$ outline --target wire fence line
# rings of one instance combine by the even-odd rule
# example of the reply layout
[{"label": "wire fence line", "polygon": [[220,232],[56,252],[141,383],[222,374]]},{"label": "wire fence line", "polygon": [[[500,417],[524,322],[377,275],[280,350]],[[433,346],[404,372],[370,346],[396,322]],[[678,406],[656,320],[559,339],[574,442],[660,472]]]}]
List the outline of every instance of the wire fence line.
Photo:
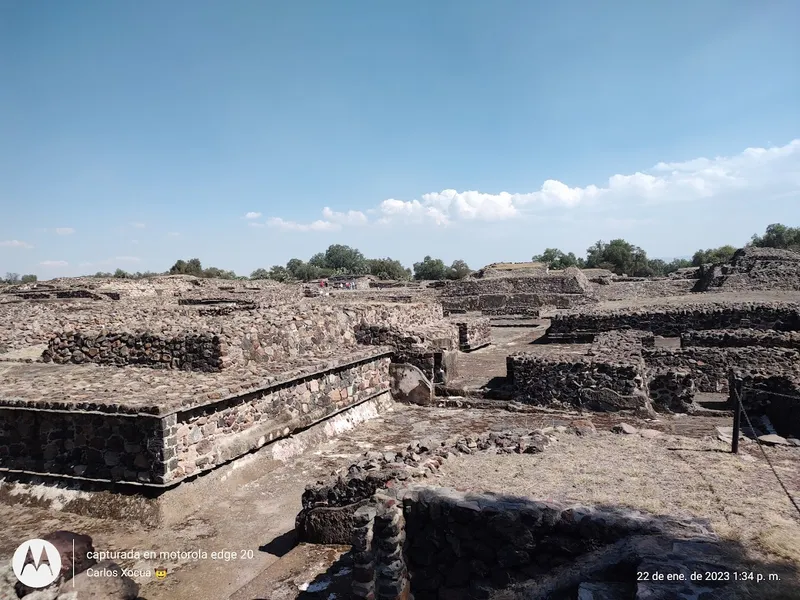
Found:
[{"label": "wire fence line", "polygon": [[[800,404],[800,397],[791,395],[769,392],[748,387],[742,387],[741,392],[734,386],[732,386],[735,392],[737,405],[736,410],[741,412],[745,417],[751,432],[755,432],[751,419],[744,406],[743,400],[746,392],[749,391],[761,393],[765,393],[797,400]],[[761,452],[779,484],[793,506],[800,516],[800,506],[790,492],[777,472],[768,455],[761,440],[756,437],[756,441]],[[739,432],[735,431],[733,436],[738,436]]]}]

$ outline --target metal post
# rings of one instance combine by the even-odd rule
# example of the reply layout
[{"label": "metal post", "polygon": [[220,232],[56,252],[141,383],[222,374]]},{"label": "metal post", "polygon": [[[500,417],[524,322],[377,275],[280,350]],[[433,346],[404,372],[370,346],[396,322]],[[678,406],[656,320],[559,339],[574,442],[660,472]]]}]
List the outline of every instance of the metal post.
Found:
[{"label": "metal post", "polygon": [[734,404],[734,416],[732,442],[732,453],[736,454],[738,453],[741,422],[742,405],[741,404],[741,381],[731,377],[730,380],[730,391]]}]

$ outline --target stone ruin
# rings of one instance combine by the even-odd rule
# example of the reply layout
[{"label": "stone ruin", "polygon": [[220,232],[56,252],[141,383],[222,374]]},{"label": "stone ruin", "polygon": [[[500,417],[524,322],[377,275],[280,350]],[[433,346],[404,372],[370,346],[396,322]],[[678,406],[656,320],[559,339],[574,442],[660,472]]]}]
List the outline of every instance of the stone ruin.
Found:
[{"label": "stone ruin", "polygon": [[524,314],[538,317],[540,309],[547,307],[566,308],[595,302],[590,283],[584,274],[577,268],[570,268],[563,271],[550,273],[546,270],[539,270],[524,276],[514,275],[487,277],[470,277],[463,280],[449,282],[441,289],[441,300],[446,313],[479,312],[485,315],[515,315]]},{"label": "stone ruin", "polygon": [[770,248],[746,247],[736,251],[729,264],[715,264],[703,265],[699,270],[699,278],[693,290],[697,292],[740,290],[800,290],[800,252]]},{"label": "stone ruin", "polygon": [[[512,269],[435,287],[374,287],[308,296],[304,286],[167,277],[149,281],[64,280],[0,291],[0,500],[9,501],[11,487],[24,482],[32,499],[51,487],[108,494],[103,516],[121,518],[133,511],[154,526],[163,520],[161,499],[187,483],[335,417],[370,406],[377,412],[390,400],[426,406],[446,405],[438,395],[457,379],[466,358],[492,352],[495,326],[535,326],[545,332],[533,345],[505,356],[505,383],[510,402],[484,398],[485,404],[535,410],[628,414],[647,418],[674,413],[707,414],[699,399],[704,393],[729,395],[721,409],[731,411],[738,396],[750,414],[775,422],[782,443],[800,445],[800,412],[786,397],[800,397],[800,305],[790,298],[713,300],[701,294],[663,303],[666,292],[695,284],[688,274],[664,281],[631,281],[601,273],[533,271],[524,275]],[[425,485],[454,454],[546,452],[554,434],[588,436],[595,432],[590,419],[572,417],[551,428],[507,430],[414,441],[402,452],[368,452],[343,474],[307,487],[295,527],[306,542],[353,545],[352,593],[356,598],[488,598],[513,591],[524,598],[647,598],[663,592],[654,582],[635,582],[630,574],[646,568],[679,570],[678,555],[719,566],[719,542],[704,523],[602,507],[581,507],[490,494],[469,494]],[[788,273],[791,260],[750,250],[739,254],[719,287],[772,285],[770,277]],[[78,498],[60,502],[60,510],[86,512],[88,503]],[[688,586],[668,597],[687,598],[709,591]],[[626,304],[607,301],[618,296],[631,300]],[[25,501],[16,487],[14,502]]]}]

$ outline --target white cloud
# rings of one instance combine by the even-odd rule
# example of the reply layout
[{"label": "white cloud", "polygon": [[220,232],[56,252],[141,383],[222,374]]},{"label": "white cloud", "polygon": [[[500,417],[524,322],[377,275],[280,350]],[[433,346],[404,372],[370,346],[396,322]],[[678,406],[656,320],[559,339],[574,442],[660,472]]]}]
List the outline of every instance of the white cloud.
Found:
[{"label": "white cloud", "polygon": [[335,212],[328,207],[325,207],[322,212],[324,220],[331,223],[339,225],[365,225],[368,221],[367,217],[363,212],[351,210],[346,213],[340,212]]},{"label": "white cloud", "polygon": [[262,216],[262,213],[258,212],[254,212],[250,211],[252,212],[247,212],[244,218],[249,220],[253,219],[257,219]]},{"label": "white cloud", "polygon": [[68,261],[60,261],[46,260],[39,263],[41,266],[50,267],[63,267],[68,266]]},{"label": "white cloud", "polygon": [[8,240],[6,241],[0,241],[0,247],[7,247],[28,248],[33,248],[33,246],[26,242],[18,240]]},{"label": "white cloud", "polygon": [[[525,193],[464,191],[449,189],[422,195],[420,199],[407,200],[387,199],[365,213],[360,211],[335,212],[326,206],[323,210],[323,219],[305,224],[274,217],[267,222],[270,226],[297,231],[335,230],[343,226],[364,225],[372,218],[374,223],[384,225],[398,222],[421,221],[443,226],[456,222],[490,222],[534,216],[537,211],[574,212],[581,208],[612,209],[630,206],[701,201],[711,199],[722,201],[744,194],[757,199],[788,197],[800,193],[800,138],[784,146],[767,148],[749,148],[731,157],[699,158],[682,162],[659,163],[648,171],[613,175],[603,184],[574,187],[557,180],[546,180],[539,190]],[[617,219],[607,224],[617,227],[631,227],[631,220]]]},{"label": "white cloud", "polygon": [[130,222],[129,225],[134,228],[141,229],[145,228],[146,224],[142,222]]},{"label": "white cloud", "polygon": [[292,221],[286,221],[280,218],[274,217],[267,220],[267,225],[271,227],[294,231],[328,231],[337,230],[342,227],[338,224],[328,221],[318,220],[308,224],[303,224]]},{"label": "white cloud", "polygon": [[60,228],[56,228],[55,231],[58,235],[69,235],[75,233],[75,229],[74,228],[66,227],[62,227]]}]

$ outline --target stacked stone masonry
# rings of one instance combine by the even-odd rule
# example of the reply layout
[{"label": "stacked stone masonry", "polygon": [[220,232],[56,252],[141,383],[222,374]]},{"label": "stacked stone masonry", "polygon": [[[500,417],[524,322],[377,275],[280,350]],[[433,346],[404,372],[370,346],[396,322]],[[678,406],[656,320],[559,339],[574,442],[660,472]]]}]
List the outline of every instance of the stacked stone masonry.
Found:
[{"label": "stacked stone masonry", "polygon": [[[343,355],[335,361],[287,372],[285,377],[243,379],[243,373],[233,372],[227,389],[201,395],[188,390],[163,393],[167,377],[142,389],[143,398],[113,398],[104,405],[98,396],[79,392],[88,390],[85,385],[78,392],[77,401],[57,402],[25,399],[15,394],[15,377],[7,378],[0,387],[0,469],[58,476],[63,475],[122,482],[169,484],[229,461],[368,399],[388,393],[390,348],[374,348],[371,352]],[[99,377],[109,368],[90,365],[78,367],[34,366],[38,370],[50,370],[48,377],[38,376],[36,382],[61,372],[66,376],[71,369],[96,370]],[[188,377],[218,379],[220,375],[177,373]],[[112,378],[104,378],[104,386],[113,389]],[[2,367],[19,370],[27,365]],[[111,368],[111,372],[123,375],[122,370]],[[76,383],[87,382],[85,376]]]},{"label": "stacked stone masonry", "polygon": [[739,401],[750,415],[766,415],[775,427],[778,434],[787,437],[800,437],[800,374],[796,372],[792,373],[778,373],[768,374],[756,372],[746,368],[732,368],[729,373],[730,404],[735,407]]},{"label": "stacked stone masonry", "polygon": [[483,318],[473,318],[466,320],[459,320],[455,323],[458,329],[459,341],[459,350],[467,352],[480,348],[490,344],[492,340],[491,325],[489,319]]},{"label": "stacked stone masonry", "polygon": [[544,272],[526,277],[503,277],[484,279],[471,279],[449,282],[442,289],[441,301],[446,312],[454,313],[458,311],[480,311],[487,315],[520,314],[538,315],[539,309],[544,306],[564,308],[595,302],[590,283],[579,269],[569,269],[552,274]]},{"label": "stacked stone masonry", "polygon": [[[39,305],[28,302],[3,306],[0,316],[0,352],[50,344],[51,358],[60,362],[70,350],[68,363],[97,362],[102,364],[173,365],[172,360],[149,358],[142,362],[126,361],[121,346],[127,346],[129,355],[141,356],[141,347],[148,343],[177,352],[179,368],[194,361],[180,354],[186,340],[198,335],[218,337],[221,366],[272,363],[356,347],[354,328],[361,324],[377,324],[404,329],[416,329],[442,323],[443,315],[441,305],[434,303],[365,303],[331,304],[323,298],[302,301],[292,306],[279,306],[239,311],[226,315],[200,315],[197,307],[161,306],[146,299],[124,303],[96,303],[70,306]],[[98,348],[96,356],[88,356],[84,349]],[[81,342],[79,347],[74,342],[77,333]],[[143,336],[149,336],[150,342],[143,341]]]},{"label": "stacked stone masonry", "polygon": [[749,247],[738,250],[728,264],[705,265],[700,269],[699,278],[694,288],[694,292],[745,290],[800,290],[800,253],[780,249]]},{"label": "stacked stone masonry", "polygon": [[648,399],[643,375],[644,365],[640,359],[622,357],[616,358],[596,357],[566,354],[559,357],[544,357],[518,352],[507,359],[508,369],[512,382],[515,400],[536,405],[568,408],[583,407],[595,410],[618,410],[651,411]]},{"label": "stacked stone masonry", "polygon": [[670,337],[679,337],[682,333],[690,330],[735,329],[743,328],[764,330],[771,329],[782,331],[800,331],[800,311],[797,304],[789,303],[738,303],[730,306],[710,305],[667,306],[625,310],[586,312],[554,315],[547,333],[551,337],[567,337],[588,333],[593,334],[608,331],[630,329],[647,331],[659,336]]},{"label": "stacked stone masonry", "polygon": [[[397,592],[406,589],[400,575],[406,572],[414,600],[467,599],[490,598],[496,591],[513,586],[531,586],[539,592],[535,597],[577,597],[583,582],[573,566],[578,561],[607,557],[606,572],[596,571],[593,577],[623,582],[627,592],[621,597],[697,598],[707,584],[636,582],[636,569],[659,570],[665,572],[704,567],[730,573],[730,566],[718,564],[721,546],[718,539],[703,522],[656,516],[621,508],[578,506],[487,493],[481,494],[460,492],[447,488],[411,486],[382,491],[373,498],[373,506],[359,510],[359,523],[364,523],[374,514],[373,536],[370,541],[376,582],[384,582],[391,573],[391,585],[376,588],[374,597],[379,600],[396,600],[409,597]],[[360,564],[368,564],[368,546],[360,542],[358,552]],[[398,515],[395,507],[402,503],[402,515]]]},{"label": "stacked stone masonry", "polygon": [[681,346],[685,348],[690,347],[714,347],[727,348],[756,346],[763,347],[800,349],[800,332],[790,331],[788,332],[769,330],[739,329],[737,330],[725,330],[691,331],[681,333]]}]

